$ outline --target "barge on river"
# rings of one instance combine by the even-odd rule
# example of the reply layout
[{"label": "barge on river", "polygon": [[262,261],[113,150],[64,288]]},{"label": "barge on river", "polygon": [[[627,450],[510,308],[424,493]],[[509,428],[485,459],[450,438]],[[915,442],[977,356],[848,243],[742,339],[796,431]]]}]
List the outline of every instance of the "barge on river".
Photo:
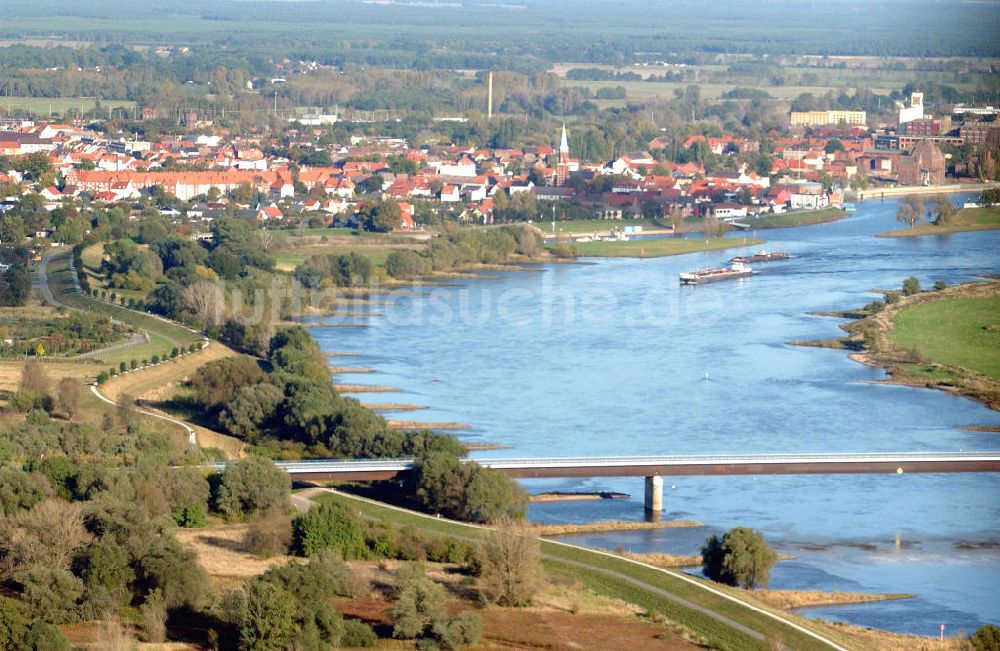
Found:
[{"label": "barge on river", "polygon": [[738,256],[731,259],[731,263],[741,263],[745,264],[788,260],[791,256],[787,253],[778,251],[774,252],[762,251],[750,255],[744,256]]},{"label": "barge on river", "polygon": [[749,264],[741,262],[734,262],[727,268],[711,268],[686,272],[681,272],[679,275],[681,284],[689,285],[693,285],[725,280],[748,277],[752,275],[753,271]]}]

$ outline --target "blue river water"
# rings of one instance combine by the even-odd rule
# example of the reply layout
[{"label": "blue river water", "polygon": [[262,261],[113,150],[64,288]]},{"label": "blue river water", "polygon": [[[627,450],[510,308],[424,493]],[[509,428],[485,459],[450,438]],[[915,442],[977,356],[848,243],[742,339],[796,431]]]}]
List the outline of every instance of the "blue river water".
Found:
[{"label": "blue river water", "polygon": [[[927,288],[939,279],[951,284],[1000,271],[1000,231],[896,239],[871,237],[875,233],[896,228],[896,201],[869,201],[838,223],[760,232],[769,250],[789,251],[794,259],[755,267],[760,273],[748,279],[691,287],[678,285],[679,271],[715,265],[756,247],[654,259],[612,259],[497,273],[494,278],[431,287],[391,298],[374,316],[352,319],[357,328],[313,328],[323,350],[359,354],[346,363],[376,368],[375,374],[347,376],[337,381],[398,387],[402,393],[360,396],[366,400],[422,404],[429,408],[397,417],[428,422],[469,423],[464,439],[511,446],[477,456],[541,456],[878,451],[1000,450],[1000,434],[959,429],[968,425],[1000,426],[1000,414],[971,401],[931,390],[876,384],[885,373],[850,361],[844,351],[790,346],[785,342],[839,336],[839,320],[807,313],[859,307],[877,297],[872,289],[897,288],[912,274]],[[899,592],[917,595],[902,601],[803,610],[803,614],[901,632],[935,636],[943,623],[949,635],[1000,620],[1000,476],[955,474],[886,476],[667,477],[664,517],[698,520],[704,527],[572,536],[566,539],[587,546],[696,555],[706,536],[741,524],[758,528],[779,551],[796,557],[775,567],[769,587],[862,592]],[[628,499],[532,504],[529,518],[544,523],[643,519],[641,477],[524,481],[527,490],[614,491],[631,494]]]}]

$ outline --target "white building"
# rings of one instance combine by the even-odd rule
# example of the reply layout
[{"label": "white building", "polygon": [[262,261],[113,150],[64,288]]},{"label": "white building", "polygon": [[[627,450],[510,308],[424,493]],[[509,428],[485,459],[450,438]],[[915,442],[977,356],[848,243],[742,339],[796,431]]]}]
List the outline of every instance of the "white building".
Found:
[{"label": "white building", "polygon": [[913,92],[910,97],[910,107],[901,107],[899,110],[899,118],[898,122],[900,126],[911,121],[924,118],[923,96],[923,92]]}]

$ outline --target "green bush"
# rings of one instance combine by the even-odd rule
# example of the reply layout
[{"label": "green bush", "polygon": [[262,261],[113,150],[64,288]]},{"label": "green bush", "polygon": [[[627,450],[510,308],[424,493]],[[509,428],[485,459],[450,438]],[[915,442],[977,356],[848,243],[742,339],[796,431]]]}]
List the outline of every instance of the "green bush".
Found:
[{"label": "green bush", "polygon": [[290,495],[291,482],[288,473],[275,466],[272,461],[259,457],[249,457],[238,462],[228,464],[213,488],[213,504],[215,509],[234,519],[243,519],[274,506],[282,508],[287,506]]},{"label": "green bush", "polygon": [[397,600],[391,612],[393,627],[393,637],[399,639],[412,639],[430,636],[433,624],[444,615],[445,594],[442,587],[424,576],[421,568],[403,579]]},{"label": "green bush", "polygon": [[432,625],[432,633],[435,640],[442,649],[453,651],[465,646],[472,646],[478,644],[483,634],[483,625],[482,618],[477,614],[470,611],[465,611],[450,619],[439,619]]},{"label": "green bush", "polygon": [[9,649],[21,651],[68,651],[70,647],[66,638],[59,630],[50,624],[40,621],[32,623],[25,604],[10,598],[0,596],[0,649]]},{"label": "green bush", "polygon": [[207,525],[207,519],[203,506],[195,504],[188,506],[175,506],[171,512],[171,517],[177,525],[183,528],[200,528]]},{"label": "green bush", "polygon": [[292,549],[297,555],[309,557],[325,549],[332,549],[340,553],[342,557],[349,560],[366,558],[369,554],[360,525],[344,508],[336,504],[326,502],[297,517],[292,524]]},{"label": "green bush", "polygon": [[119,371],[122,373],[126,372],[127,369],[128,371],[128,368],[125,361],[121,361],[119,365]]},{"label": "green bush", "polygon": [[922,289],[918,279],[914,277],[908,277],[904,282],[902,288],[902,294],[905,296],[915,295],[921,293]]},{"label": "green bush", "polygon": [[373,647],[378,643],[378,638],[371,626],[364,622],[357,620],[345,620],[344,625],[344,630],[340,646],[347,648],[362,648]]},{"label": "green bush", "polygon": [[991,624],[987,624],[978,629],[970,638],[970,642],[973,648],[977,651],[1000,651],[1000,627]]},{"label": "green bush", "polygon": [[151,363],[154,365],[158,364],[160,362],[160,358],[158,354],[154,354],[151,359]]}]

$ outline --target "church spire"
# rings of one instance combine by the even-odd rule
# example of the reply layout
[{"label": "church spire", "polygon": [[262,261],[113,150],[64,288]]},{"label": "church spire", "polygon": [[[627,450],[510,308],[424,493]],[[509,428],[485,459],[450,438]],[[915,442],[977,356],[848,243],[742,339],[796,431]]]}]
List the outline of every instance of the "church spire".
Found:
[{"label": "church spire", "polygon": [[569,154],[569,149],[566,128],[563,122],[562,128],[561,141],[559,149],[560,153]]}]

